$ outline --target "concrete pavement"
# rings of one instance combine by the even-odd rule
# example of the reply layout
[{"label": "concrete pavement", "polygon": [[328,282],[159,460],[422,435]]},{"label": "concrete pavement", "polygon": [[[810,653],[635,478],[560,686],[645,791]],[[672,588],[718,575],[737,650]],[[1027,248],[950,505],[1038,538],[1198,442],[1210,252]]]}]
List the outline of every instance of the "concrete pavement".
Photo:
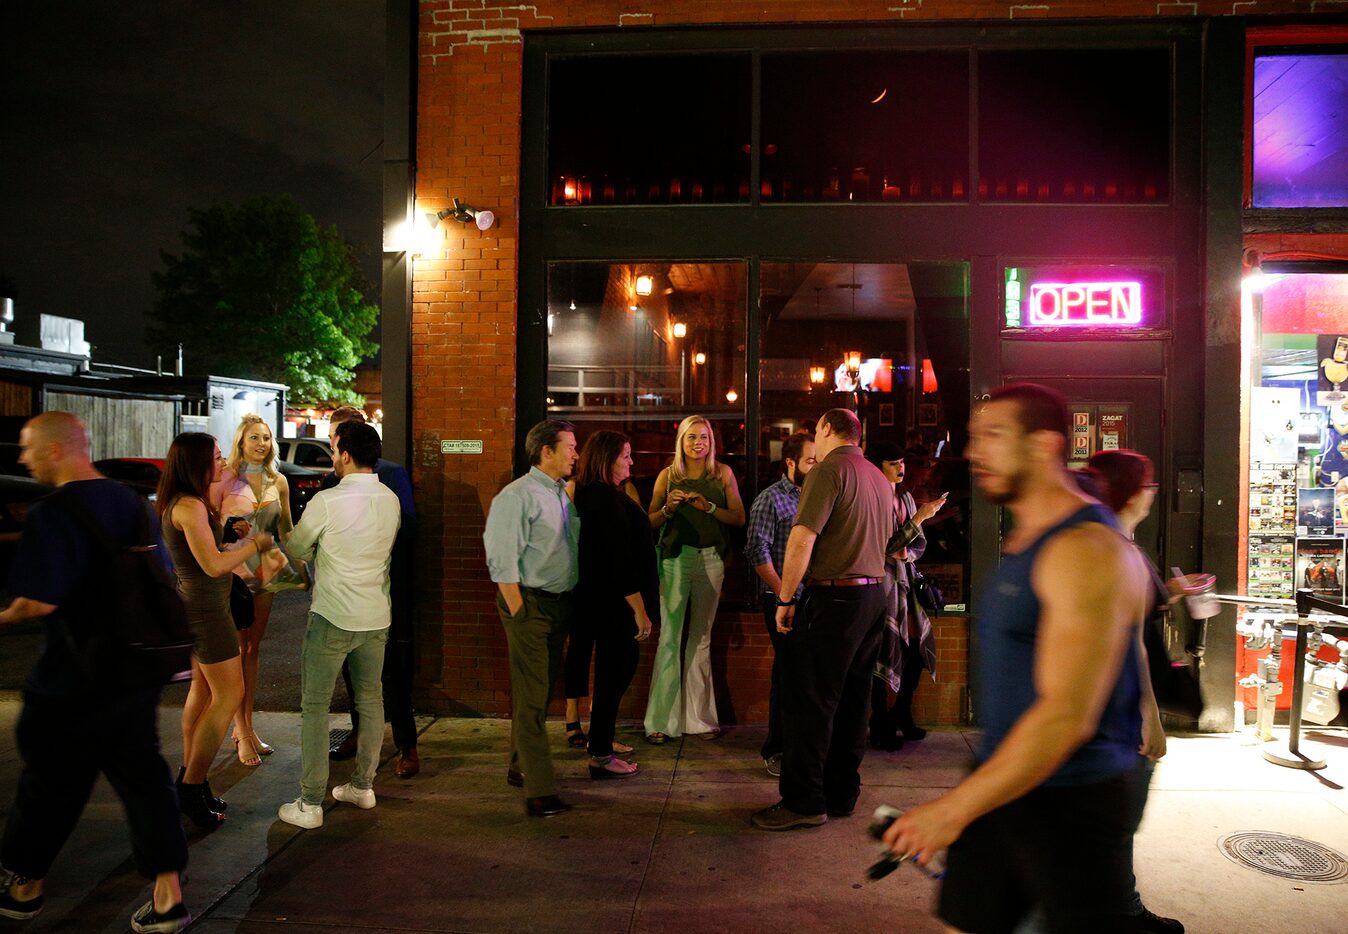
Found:
[{"label": "concrete pavement", "polygon": [[[288,923],[308,932],[367,931],[766,931],[941,930],[930,914],[936,884],[908,866],[875,884],[863,878],[879,847],[864,834],[868,815],[878,803],[910,807],[958,781],[968,761],[973,734],[941,732],[898,753],[869,753],[863,769],[865,786],[856,816],[813,830],[771,834],[749,828],[748,814],[776,800],[775,785],[757,757],[761,728],[732,728],[717,742],[690,738],[661,747],[647,746],[629,726],[619,737],[633,745],[643,773],[629,780],[597,782],[585,778],[584,752],[565,747],[560,721],[552,732],[563,797],[577,806],[573,813],[546,820],[525,818],[519,791],[504,784],[507,720],[423,720],[421,776],[400,782],[386,762],[375,784],[379,805],[369,812],[329,800],[324,827],[307,832],[276,821],[276,807],[298,795],[298,714],[262,713],[257,728],[278,751],[257,769],[248,770],[222,751],[211,781],[231,805],[225,826],[207,835],[193,829],[187,895],[199,932],[269,932]],[[1218,851],[1217,839],[1238,830],[1281,830],[1348,852],[1348,739],[1342,732],[1313,734],[1306,744],[1331,761],[1319,776],[1264,763],[1253,740],[1243,735],[1175,738],[1155,777],[1151,802],[1137,845],[1138,885],[1152,910],[1183,919],[1191,932],[1342,930],[1348,909],[1348,885],[1293,883],[1237,865]],[[147,886],[133,872],[120,806],[102,781],[84,818],[48,880],[48,908],[25,931],[126,931],[129,914],[146,896]],[[0,700],[0,808],[10,805],[19,768],[12,738],[19,701],[11,694]],[[161,730],[170,763],[177,763],[177,710],[164,707]],[[335,763],[332,782],[344,781],[351,764]],[[1,920],[0,932],[22,926]]]}]

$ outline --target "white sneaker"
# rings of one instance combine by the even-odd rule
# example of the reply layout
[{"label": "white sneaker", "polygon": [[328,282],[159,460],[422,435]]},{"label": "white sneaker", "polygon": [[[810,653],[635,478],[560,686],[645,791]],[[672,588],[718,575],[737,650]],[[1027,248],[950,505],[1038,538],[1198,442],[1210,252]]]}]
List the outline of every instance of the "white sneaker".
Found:
[{"label": "white sneaker", "polygon": [[332,794],[334,799],[341,802],[351,803],[363,809],[373,809],[376,805],[376,797],[372,788],[361,790],[356,789],[349,783],[332,788]]},{"label": "white sneaker", "polygon": [[321,806],[315,805],[309,805],[303,802],[302,798],[298,798],[294,801],[283,804],[278,811],[278,817],[285,822],[306,829],[313,829],[323,826],[323,811]]}]

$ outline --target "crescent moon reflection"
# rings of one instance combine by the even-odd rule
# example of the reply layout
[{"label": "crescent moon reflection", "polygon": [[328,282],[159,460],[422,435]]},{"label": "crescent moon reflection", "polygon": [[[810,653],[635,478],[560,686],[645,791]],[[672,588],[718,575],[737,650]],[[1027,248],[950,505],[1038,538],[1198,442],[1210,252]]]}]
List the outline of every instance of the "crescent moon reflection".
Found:
[{"label": "crescent moon reflection", "polygon": [[881,102],[887,94],[887,87],[881,91],[879,95],[873,99],[870,103],[875,104]]}]

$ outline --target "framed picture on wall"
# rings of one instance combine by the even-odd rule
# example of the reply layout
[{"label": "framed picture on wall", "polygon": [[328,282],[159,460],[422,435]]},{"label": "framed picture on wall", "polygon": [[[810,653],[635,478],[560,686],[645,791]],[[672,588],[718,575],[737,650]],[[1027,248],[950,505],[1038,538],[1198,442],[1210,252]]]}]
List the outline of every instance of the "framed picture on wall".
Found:
[{"label": "framed picture on wall", "polygon": [[894,426],[894,403],[881,403],[878,408],[878,418],[880,426]]},{"label": "framed picture on wall", "polygon": [[937,422],[937,404],[918,404],[918,426],[936,426]]}]

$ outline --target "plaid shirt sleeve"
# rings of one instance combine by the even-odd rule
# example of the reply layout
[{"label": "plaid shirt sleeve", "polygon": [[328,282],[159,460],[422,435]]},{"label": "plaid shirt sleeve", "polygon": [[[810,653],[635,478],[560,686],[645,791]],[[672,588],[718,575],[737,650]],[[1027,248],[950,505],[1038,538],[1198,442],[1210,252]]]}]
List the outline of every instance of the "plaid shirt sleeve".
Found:
[{"label": "plaid shirt sleeve", "polygon": [[774,485],[760,492],[751,506],[747,524],[748,528],[744,554],[751,567],[757,567],[771,562],[771,546],[774,540],[776,525],[776,511],[773,504]]}]

